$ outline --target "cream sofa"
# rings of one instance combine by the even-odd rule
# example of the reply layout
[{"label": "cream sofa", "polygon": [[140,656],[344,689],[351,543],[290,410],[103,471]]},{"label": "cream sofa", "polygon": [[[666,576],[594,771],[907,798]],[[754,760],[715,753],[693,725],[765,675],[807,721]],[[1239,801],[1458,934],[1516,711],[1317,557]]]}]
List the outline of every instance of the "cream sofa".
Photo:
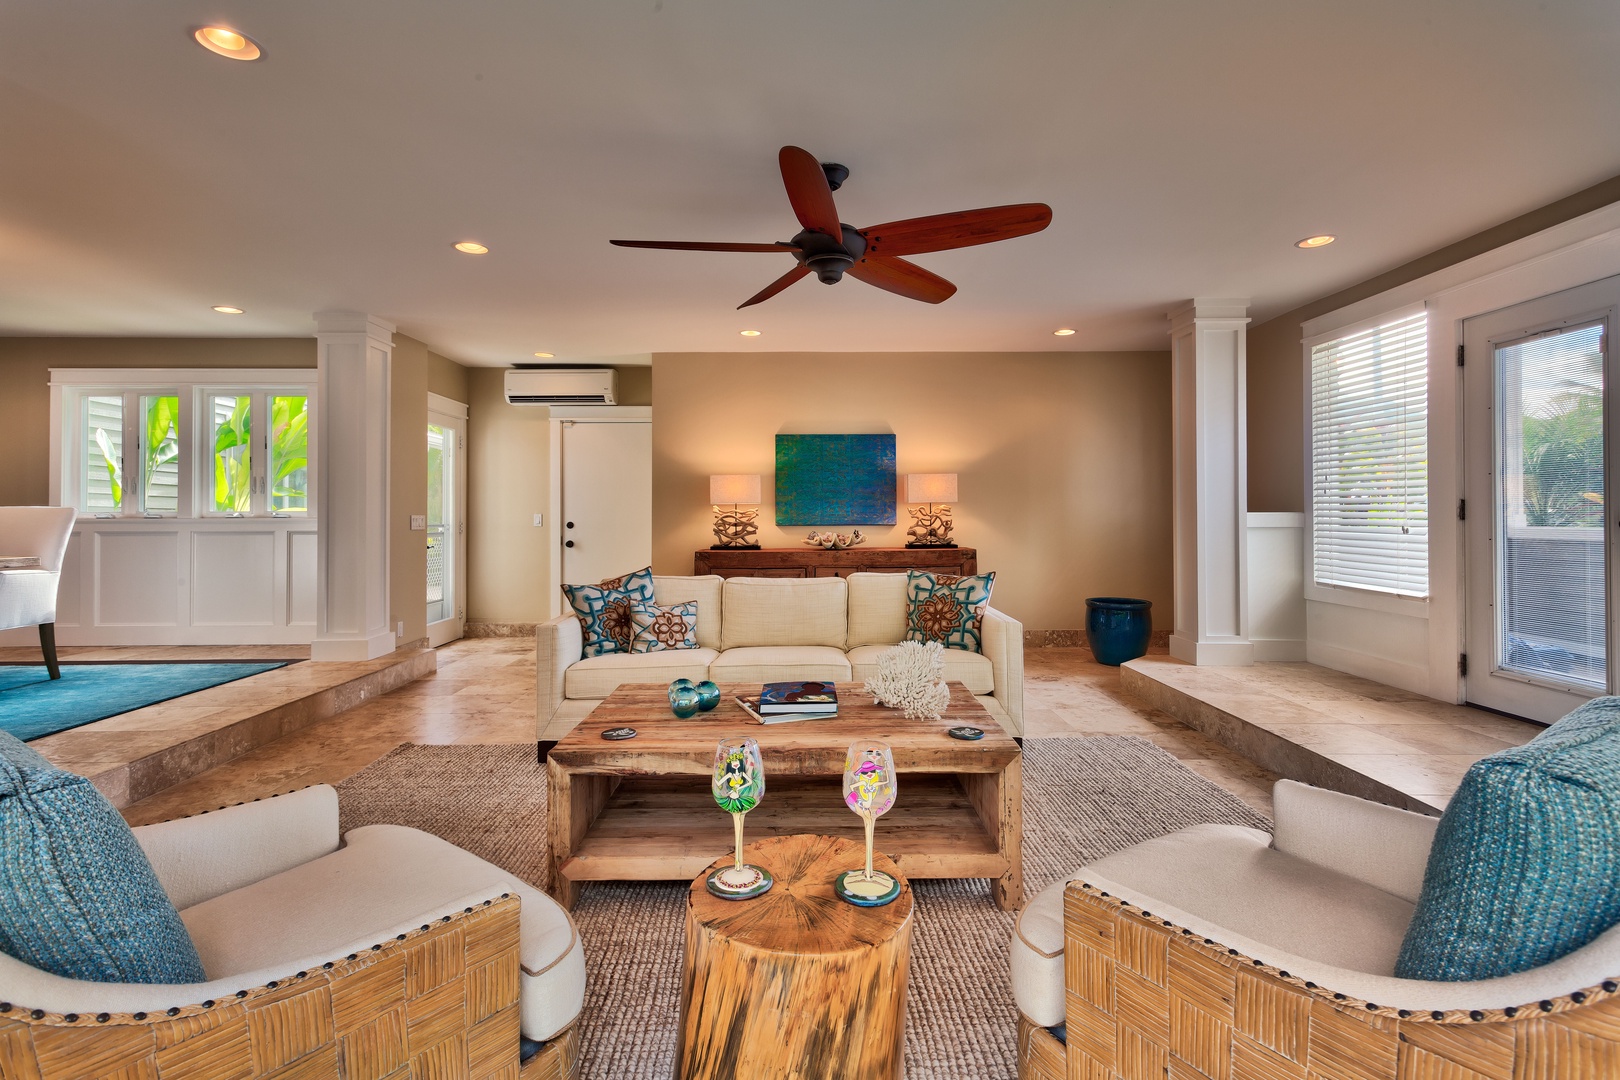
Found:
[{"label": "cream sofa", "polygon": [[[590,713],[600,701],[623,683],[667,683],[677,678],[742,683],[794,680],[832,680],[855,690],[875,673],[879,655],[906,636],[906,574],[856,573],[844,578],[795,579],[704,576],[654,576],[655,603],[662,607],[696,600],[698,649],[582,657],[584,633],[571,611],[537,628],[537,720],[541,754]],[[993,609],[987,609],[981,633],[981,654],[949,649],[945,653],[945,678],[963,683],[1011,736],[1023,737],[1023,651],[1021,623]]]}]

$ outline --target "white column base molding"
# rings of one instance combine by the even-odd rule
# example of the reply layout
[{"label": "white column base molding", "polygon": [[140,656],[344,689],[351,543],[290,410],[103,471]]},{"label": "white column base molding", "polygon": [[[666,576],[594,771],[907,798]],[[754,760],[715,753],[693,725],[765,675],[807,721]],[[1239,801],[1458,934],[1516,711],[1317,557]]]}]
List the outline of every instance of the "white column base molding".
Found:
[{"label": "white column base molding", "polygon": [[1174,659],[1200,666],[1249,666],[1256,660],[1254,645],[1246,641],[1196,641],[1190,638],[1172,634],[1169,640],[1169,652]]},{"label": "white column base molding", "polygon": [[378,658],[394,651],[396,647],[396,635],[391,631],[384,631],[364,638],[323,637],[311,642],[311,660],[321,662],[358,662]]},{"label": "white column base molding", "polygon": [[1302,639],[1258,639],[1252,639],[1253,654],[1255,662],[1303,662],[1307,659],[1306,641]]}]

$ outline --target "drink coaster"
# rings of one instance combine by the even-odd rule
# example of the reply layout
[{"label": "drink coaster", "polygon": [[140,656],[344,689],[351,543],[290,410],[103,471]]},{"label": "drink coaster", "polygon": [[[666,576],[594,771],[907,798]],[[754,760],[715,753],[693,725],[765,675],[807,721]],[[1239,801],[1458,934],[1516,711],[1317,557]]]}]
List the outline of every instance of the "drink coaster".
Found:
[{"label": "drink coaster", "polygon": [[976,741],[982,739],[985,733],[982,729],[969,726],[961,726],[949,729],[947,733],[952,738],[965,741]]},{"label": "drink coaster", "polygon": [[768,891],[775,882],[769,870],[746,863],[741,868],[731,865],[715,870],[708,875],[705,882],[707,890],[713,895],[727,900],[744,900],[759,896]]},{"label": "drink coaster", "polygon": [[601,733],[601,737],[606,740],[617,741],[634,738],[637,734],[636,729],[628,727],[618,727],[605,730]]},{"label": "drink coaster", "polygon": [[842,873],[834,881],[834,893],[842,900],[858,907],[877,907],[889,904],[899,896],[901,890],[900,883],[892,877],[880,871],[874,871],[871,880],[867,879],[863,868]]}]

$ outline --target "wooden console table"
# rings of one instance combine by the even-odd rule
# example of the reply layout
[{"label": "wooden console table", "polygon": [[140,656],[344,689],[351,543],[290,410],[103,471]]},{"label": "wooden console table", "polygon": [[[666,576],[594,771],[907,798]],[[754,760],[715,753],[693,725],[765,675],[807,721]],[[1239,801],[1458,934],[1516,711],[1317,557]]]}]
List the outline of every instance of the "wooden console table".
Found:
[{"label": "wooden console table", "polygon": [[960,576],[977,574],[976,549],[969,547],[944,548],[860,547],[837,550],[824,550],[806,546],[797,548],[739,549],[702,549],[694,552],[694,574],[703,575],[806,578],[839,576],[844,577],[856,572],[886,572],[903,573],[910,568]]}]

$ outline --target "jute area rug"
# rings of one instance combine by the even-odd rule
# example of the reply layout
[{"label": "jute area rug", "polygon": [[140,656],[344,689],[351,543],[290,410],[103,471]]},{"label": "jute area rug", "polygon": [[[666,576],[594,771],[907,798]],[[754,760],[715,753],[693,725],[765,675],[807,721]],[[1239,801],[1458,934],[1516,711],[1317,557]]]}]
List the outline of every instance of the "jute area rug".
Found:
[{"label": "jute area rug", "polygon": [[[1205,821],[1269,827],[1267,819],[1146,740],[1125,735],[1027,741],[1024,765],[1024,874],[1027,897],[1082,865],[1137,842]],[[906,1036],[906,1076],[912,1080],[1012,1080],[1015,1076],[1015,1011],[1008,978],[1008,947],[1014,916],[994,907],[987,881],[915,881],[916,906]],[[405,745],[338,785],[343,829],[374,823],[404,824],[434,833],[532,883],[542,883],[546,856],[545,776],[531,745]],[[598,883],[586,886],[575,912],[587,953],[588,989],[582,1022],[583,1074],[589,1080],[663,1080],[673,1074],[682,959],[685,883]]]}]

